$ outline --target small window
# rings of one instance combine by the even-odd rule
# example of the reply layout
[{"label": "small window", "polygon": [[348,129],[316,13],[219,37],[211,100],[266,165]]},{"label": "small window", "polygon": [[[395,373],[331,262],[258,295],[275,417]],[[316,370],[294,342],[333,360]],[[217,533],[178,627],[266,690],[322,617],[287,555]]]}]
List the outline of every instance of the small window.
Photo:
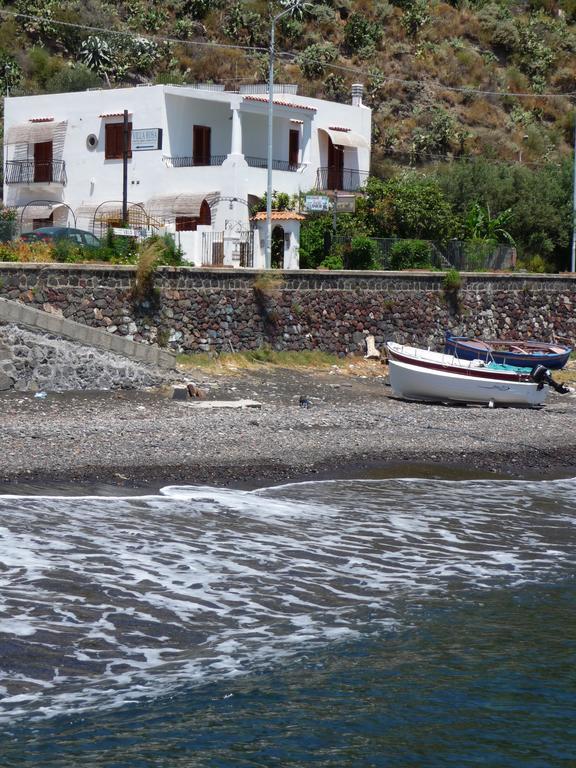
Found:
[{"label": "small window", "polygon": [[[111,123],[105,125],[105,159],[123,159],[124,137],[124,123]],[[127,157],[132,158],[131,143],[132,122],[128,122],[128,150]]]}]

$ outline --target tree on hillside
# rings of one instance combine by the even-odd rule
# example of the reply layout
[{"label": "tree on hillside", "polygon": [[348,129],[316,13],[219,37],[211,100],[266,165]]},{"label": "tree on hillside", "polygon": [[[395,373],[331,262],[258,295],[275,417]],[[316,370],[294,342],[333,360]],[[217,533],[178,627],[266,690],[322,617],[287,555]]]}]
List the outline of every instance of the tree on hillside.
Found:
[{"label": "tree on hillside", "polygon": [[454,237],[458,229],[458,223],[450,204],[436,180],[425,175],[414,172],[408,172],[387,181],[371,178],[366,186],[366,197],[358,202],[358,216],[363,219],[372,235],[378,237],[394,237],[439,240]]}]

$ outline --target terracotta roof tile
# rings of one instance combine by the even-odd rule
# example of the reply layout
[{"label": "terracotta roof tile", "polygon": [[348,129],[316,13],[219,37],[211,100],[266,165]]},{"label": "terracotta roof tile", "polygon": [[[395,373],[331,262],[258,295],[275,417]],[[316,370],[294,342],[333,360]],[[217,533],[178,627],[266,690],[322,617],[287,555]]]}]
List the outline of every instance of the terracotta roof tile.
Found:
[{"label": "terracotta roof tile", "polygon": [[[273,105],[278,106],[282,106],[301,109],[316,112],[316,108],[305,106],[300,104],[282,100],[274,99],[273,101]],[[264,103],[268,103],[268,96],[260,96],[250,95],[243,97],[247,100],[256,101]]]},{"label": "terracotta roof tile", "polygon": [[[271,220],[297,220],[301,221],[307,218],[303,215],[293,211],[271,211]],[[252,218],[252,220],[257,221],[261,221],[266,220],[267,216],[266,212],[257,212]]]}]

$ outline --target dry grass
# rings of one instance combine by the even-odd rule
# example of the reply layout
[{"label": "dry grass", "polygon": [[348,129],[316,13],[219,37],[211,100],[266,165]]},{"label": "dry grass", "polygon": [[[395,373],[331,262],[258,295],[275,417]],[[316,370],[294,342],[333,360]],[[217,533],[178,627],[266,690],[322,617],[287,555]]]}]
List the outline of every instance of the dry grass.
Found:
[{"label": "dry grass", "polygon": [[178,355],[178,368],[182,370],[201,369],[213,375],[227,375],[240,374],[245,371],[268,369],[282,369],[318,372],[336,370],[341,374],[353,376],[381,376],[385,372],[379,360],[365,360],[362,356],[341,358],[334,355],[316,350],[295,352],[289,351],[276,351],[266,347],[255,350],[213,356],[206,354]]},{"label": "dry grass", "polygon": [[37,242],[27,243],[23,241],[17,240],[10,243],[0,244],[0,261],[28,263],[50,263],[55,261],[53,249],[50,244],[42,242]]}]

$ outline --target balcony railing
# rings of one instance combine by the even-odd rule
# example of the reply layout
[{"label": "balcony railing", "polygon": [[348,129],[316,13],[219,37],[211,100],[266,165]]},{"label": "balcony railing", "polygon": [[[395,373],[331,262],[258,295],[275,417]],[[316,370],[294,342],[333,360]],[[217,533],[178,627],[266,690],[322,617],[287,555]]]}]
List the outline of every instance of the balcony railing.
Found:
[{"label": "balcony railing", "polygon": [[323,167],[318,169],[317,173],[316,188],[325,191],[333,190],[351,192],[355,192],[361,189],[367,181],[369,174],[368,172],[352,169],[333,167]]},{"label": "balcony railing", "polygon": [[55,160],[48,162],[35,162],[34,160],[6,161],[4,174],[6,183],[10,184],[53,183],[65,185],[67,180],[66,176],[65,161],[61,160]]},{"label": "balcony railing", "polygon": [[163,157],[164,161],[168,167],[178,168],[189,167],[221,166],[226,158],[226,155],[212,155],[212,156],[200,159],[192,157],[183,156],[167,157]]},{"label": "balcony railing", "polygon": [[[300,163],[293,164],[286,160],[272,160],[272,170],[295,172],[299,170],[302,166]],[[268,165],[267,158],[263,158],[250,156],[245,156],[245,160],[250,167],[267,169]]]}]

